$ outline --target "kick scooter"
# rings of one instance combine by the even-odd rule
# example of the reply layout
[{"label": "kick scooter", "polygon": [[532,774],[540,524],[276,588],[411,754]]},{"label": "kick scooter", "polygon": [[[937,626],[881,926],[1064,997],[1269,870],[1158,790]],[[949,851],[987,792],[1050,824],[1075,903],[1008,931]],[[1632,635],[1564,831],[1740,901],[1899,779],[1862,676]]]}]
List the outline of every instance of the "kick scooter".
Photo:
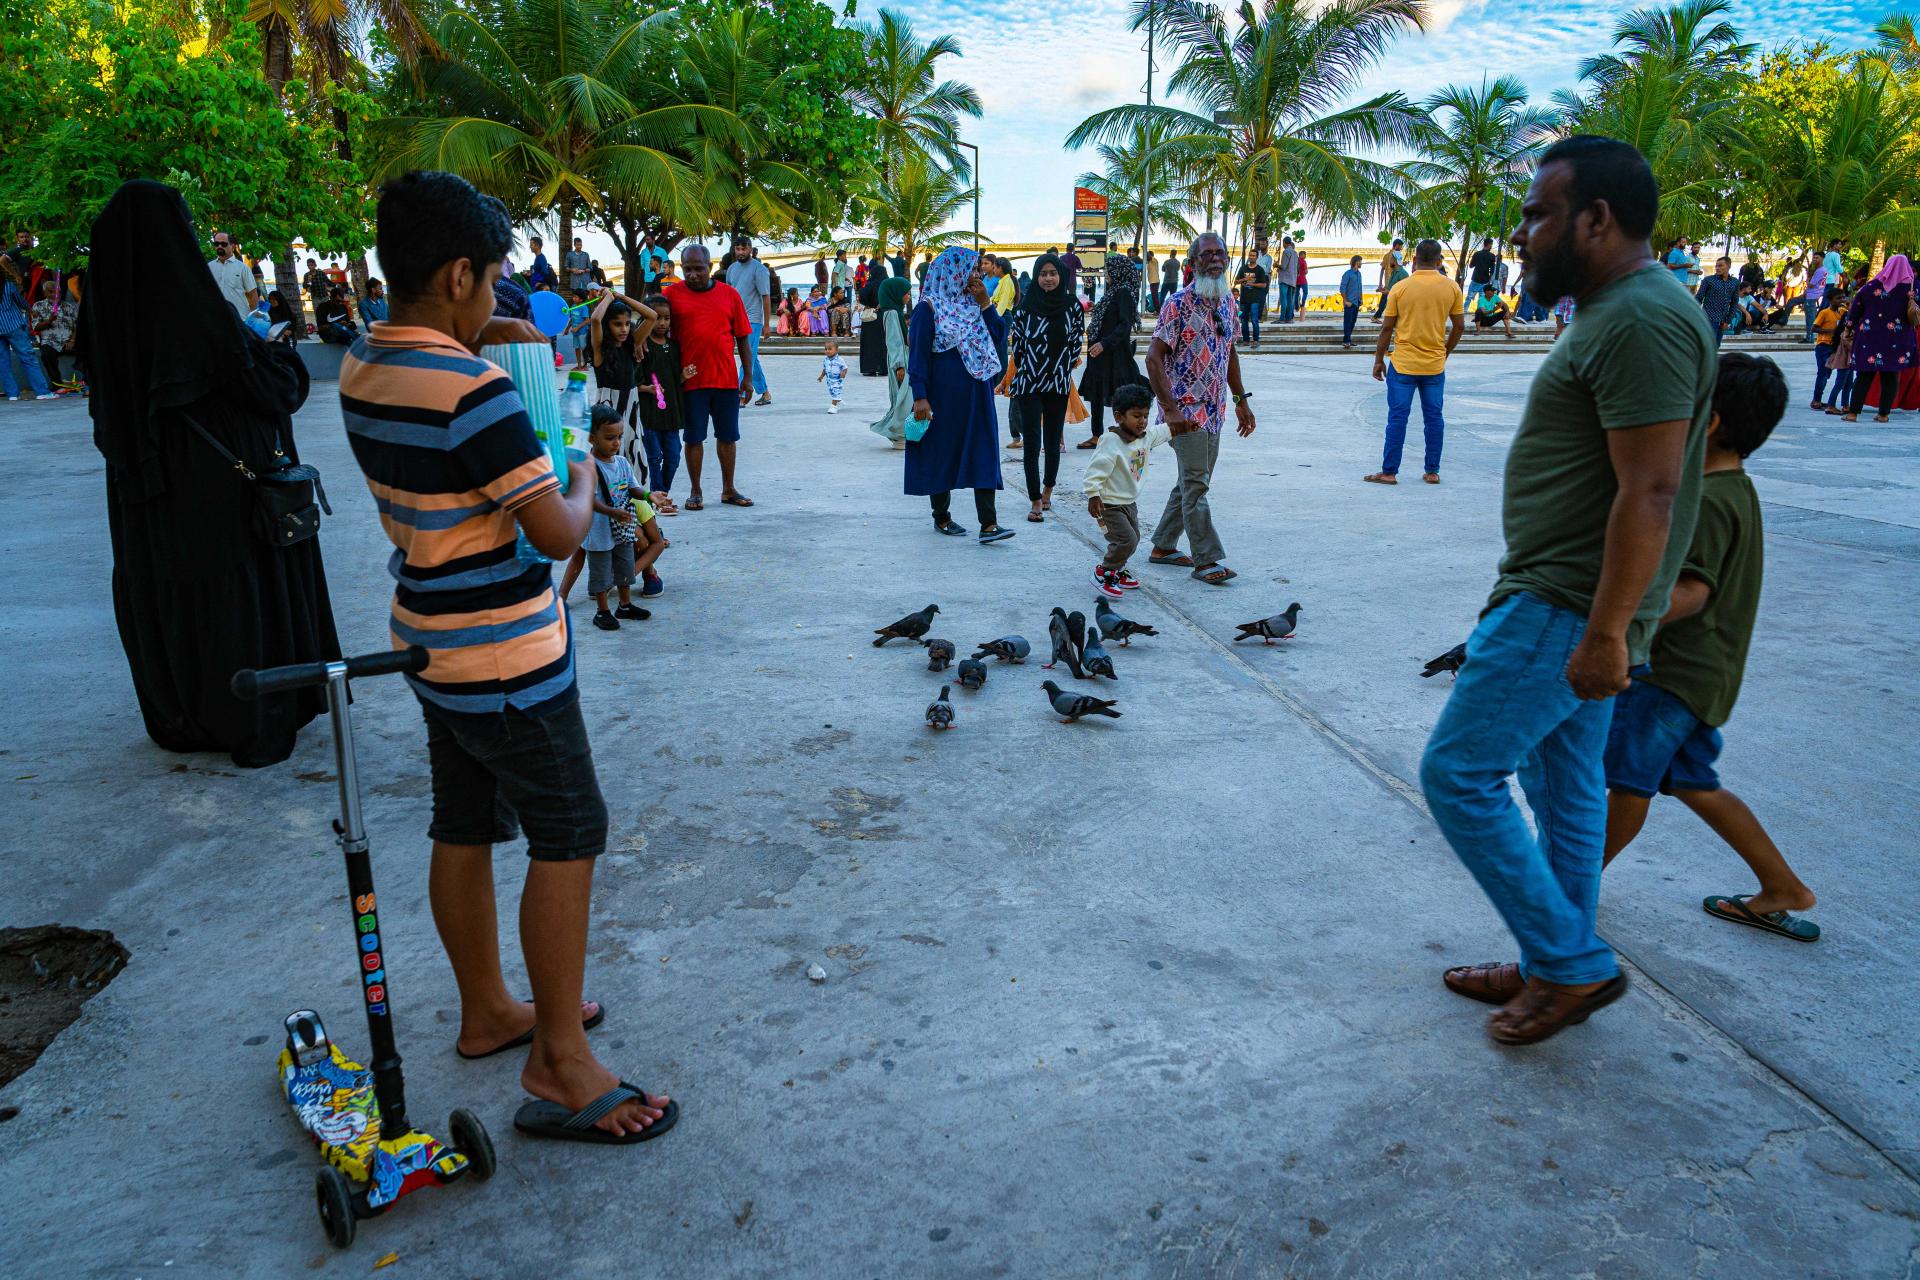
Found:
[{"label": "kick scooter", "polygon": [[277,1061],[280,1084],[293,1113],[327,1159],[315,1179],[319,1215],[330,1242],[341,1249],[353,1243],[358,1220],[382,1215],[400,1198],[426,1185],[446,1185],[470,1174],[485,1181],[496,1169],[494,1148],[482,1122],[468,1109],[453,1110],[447,1126],[452,1146],[413,1129],[407,1117],[401,1063],[392,1028],[391,999],[358,786],[350,714],[349,679],[421,671],[429,654],[421,647],[332,661],[236,672],[230,684],[235,695],[244,700],[320,685],[326,686],[340,797],[340,817],[332,824],[345,861],[355,936],[355,970],[360,980],[371,1051],[371,1068],[349,1060],[328,1036],[317,1012],[300,1008],[285,1019],[286,1039]]}]

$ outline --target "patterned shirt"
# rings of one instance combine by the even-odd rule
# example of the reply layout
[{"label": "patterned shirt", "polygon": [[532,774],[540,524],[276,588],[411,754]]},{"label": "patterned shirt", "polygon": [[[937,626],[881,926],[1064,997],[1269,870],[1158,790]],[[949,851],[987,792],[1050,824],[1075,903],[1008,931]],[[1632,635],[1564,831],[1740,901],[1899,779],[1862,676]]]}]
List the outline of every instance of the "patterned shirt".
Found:
[{"label": "patterned shirt", "polygon": [[439,711],[473,715],[497,714],[510,706],[536,715],[576,697],[570,630],[552,589],[550,567],[516,559],[517,509],[558,489],[558,480],[507,373],[435,329],[380,324],[354,342],[344,360],[339,385],[344,424],[394,550],[388,568],[396,583],[389,628],[395,648],[419,643],[432,655],[426,671],[408,678],[417,694]]},{"label": "patterned shirt", "polygon": [[[1203,431],[1218,434],[1224,426],[1228,367],[1237,332],[1234,302],[1230,294],[1210,305],[1188,286],[1174,293],[1161,307],[1153,337],[1171,348],[1165,363],[1170,395]],[[1155,422],[1165,422],[1164,409],[1156,407]]]}]

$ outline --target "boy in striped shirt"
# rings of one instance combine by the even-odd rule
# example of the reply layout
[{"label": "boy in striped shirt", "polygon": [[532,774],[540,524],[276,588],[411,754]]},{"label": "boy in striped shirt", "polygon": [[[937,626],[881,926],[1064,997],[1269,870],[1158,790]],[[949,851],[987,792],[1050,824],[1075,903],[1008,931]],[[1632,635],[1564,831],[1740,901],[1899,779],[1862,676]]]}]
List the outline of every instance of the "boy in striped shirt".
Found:
[{"label": "boy in striped shirt", "polygon": [[[544,1136],[632,1142],[663,1133],[676,1113],[668,1099],[631,1088],[595,1059],[584,1032],[602,1019],[598,1006],[580,1001],[594,860],[605,848],[607,820],[578,703],[570,629],[553,591],[549,566],[521,564],[514,551],[520,531],[544,554],[564,560],[580,545],[592,517],[590,464],[575,462],[565,495],[507,374],[475,353],[486,342],[545,341],[529,323],[495,318],[493,286],[513,239],[505,207],[454,175],[416,171],[385,186],[377,210],[377,249],[388,278],[391,317],[352,344],[339,383],[349,439],[395,548],[388,567],[396,582],[390,626],[395,646],[422,644],[432,659],[411,681],[426,719],[433,792],[430,903],[462,997],[458,1051],[471,1058],[532,1044],[520,1083],[540,1101],[522,1107],[515,1127]],[[523,894],[520,935],[534,1001],[515,1000],[500,974],[491,845],[516,838],[524,828],[531,860]]]}]

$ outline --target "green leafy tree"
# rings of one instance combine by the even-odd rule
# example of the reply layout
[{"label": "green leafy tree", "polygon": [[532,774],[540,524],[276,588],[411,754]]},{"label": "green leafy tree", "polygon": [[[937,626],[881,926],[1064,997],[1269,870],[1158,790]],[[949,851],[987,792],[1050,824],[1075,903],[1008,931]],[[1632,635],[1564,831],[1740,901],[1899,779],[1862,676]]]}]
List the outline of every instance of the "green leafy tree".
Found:
[{"label": "green leafy tree", "polygon": [[958,139],[962,117],[980,118],[983,108],[976,90],[962,82],[938,79],[938,62],[945,56],[961,56],[959,41],[947,34],[925,42],[918,37],[910,20],[893,10],[881,9],[877,25],[862,29],[867,66],[850,81],[849,95],[855,106],[875,119],[882,148],[882,181],[886,182],[901,160],[916,155],[937,161],[965,180],[972,169]]},{"label": "green leafy tree", "polygon": [[421,58],[417,114],[397,115],[378,124],[381,176],[423,167],[458,173],[500,198],[519,216],[557,216],[561,244],[570,242],[575,208],[598,211],[611,189],[673,220],[697,222],[703,213],[701,176],[688,164],[680,147],[697,132],[709,138],[737,138],[747,130],[726,108],[648,97],[652,85],[642,73],[649,54],[678,31],[678,16],[670,10],[639,17],[623,0],[472,0],[444,12],[431,27],[437,49]]},{"label": "green leafy tree", "polygon": [[[1168,95],[1194,106],[1124,104],[1091,115],[1068,135],[1067,146],[1124,141],[1159,123],[1168,136],[1155,153],[1224,177],[1220,185],[1233,202],[1253,215],[1255,239],[1266,233],[1265,212],[1281,193],[1308,205],[1329,221],[1355,223],[1388,213],[1405,184],[1397,169],[1357,154],[1361,149],[1410,143],[1421,119],[1418,110],[1399,93],[1380,94],[1354,106],[1342,106],[1397,35],[1420,29],[1425,9],[1423,0],[1242,0],[1233,11],[1239,25],[1230,31],[1223,8],[1190,0],[1152,0],[1155,25],[1174,50],[1178,65],[1168,84]],[[1136,0],[1133,26],[1145,25],[1150,0]]]},{"label": "green leafy tree", "polygon": [[1638,65],[1660,63],[1682,70],[1695,85],[1721,82],[1739,76],[1758,46],[1740,41],[1740,32],[1723,16],[1731,11],[1731,0],[1688,0],[1666,9],[1634,9],[1616,24],[1611,43],[1622,52],[1602,54],[1581,61],[1578,76],[1604,90],[1629,77]]},{"label": "green leafy tree", "polygon": [[1101,170],[1081,173],[1075,184],[1109,197],[1109,229],[1113,237],[1140,240],[1142,187],[1146,187],[1149,226],[1189,242],[1198,232],[1186,215],[1193,209],[1190,177],[1168,157],[1154,163],[1150,157],[1165,139],[1168,126],[1158,122],[1123,145],[1101,144],[1095,149],[1102,163]]},{"label": "green leafy tree", "polygon": [[885,256],[895,248],[911,267],[916,256],[923,251],[937,252],[949,245],[971,242],[971,230],[943,229],[956,220],[976,196],[976,191],[951,172],[943,169],[922,155],[910,154],[900,159],[891,179],[859,197],[866,223],[874,228],[873,236],[851,238],[843,247],[870,251]]},{"label": "green leafy tree", "polygon": [[1773,225],[1792,238],[1817,246],[1842,235],[1862,244],[1920,242],[1920,96],[1903,87],[1900,74],[1878,59],[1860,58],[1827,110],[1816,115],[1786,116],[1784,133],[1754,156],[1750,167],[1756,189],[1765,197]]},{"label": "green leafy tree", "polygon": [[1889,16],[1875,27],[1876,47],[1874,51],[1897,74],[1910,77],[1920,74],[1920,30],[1916,29],[1915,16],[1909,13],[1896,13]]},{"label": "green leafy tree", "polygon": [[1554,120],[1552,112],[1528,106],[1528,93],[1518,77],[1504,76],[1490,83],[1483,79],[1479,87],[1449,85],[1435,92],[1423,104],[1424,117],[1417,125],[1413,141],[1420,157],[1404,164],[1404,171],[1423,187],[1410,203],[1414,221],[1439,220],[1460,229],[1460,247],[1455,280],[1463,281],[1475,230],[1504,235],[1506,227],[1498,212],[1504,204],[1516,213],[1544,145],[1552,137]]},{"label": "green leafy tree", "polygon": [[[362,176],[333,146],[332,103],[296,91],[283,108],[262,74],[258,34],[247,24],[227,20],[217,36],[204,35],[174,20],[177,12],[143,4],[67,3],[48,5],[0,0],[0,91],[32,112],[34,127],[20,131],[0,153],[0,219],[36,230],[51,257],[85,252],[93,219],[122,182],[135,177],[165,181],[182,189],[204,235],[222,229],[250,248],[285,242],[300,234],[320,243],[348,242],[360,227]],[[363,104],[348,99],[349,118]]]}]

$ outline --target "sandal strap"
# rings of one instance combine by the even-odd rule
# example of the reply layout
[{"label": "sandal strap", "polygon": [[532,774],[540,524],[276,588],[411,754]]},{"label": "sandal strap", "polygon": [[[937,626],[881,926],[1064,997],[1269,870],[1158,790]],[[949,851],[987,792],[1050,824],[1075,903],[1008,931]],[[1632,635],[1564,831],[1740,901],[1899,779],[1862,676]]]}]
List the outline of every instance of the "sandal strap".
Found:
[{"label": "sandal strap", "polygon": [[644,1095],[641,1091],[623,1083],[586,1105],[563,1122],[563,1128],[582,1130],[594,1127],[599,1120],[624,1103],[631,1100],[645,1101]]}]

